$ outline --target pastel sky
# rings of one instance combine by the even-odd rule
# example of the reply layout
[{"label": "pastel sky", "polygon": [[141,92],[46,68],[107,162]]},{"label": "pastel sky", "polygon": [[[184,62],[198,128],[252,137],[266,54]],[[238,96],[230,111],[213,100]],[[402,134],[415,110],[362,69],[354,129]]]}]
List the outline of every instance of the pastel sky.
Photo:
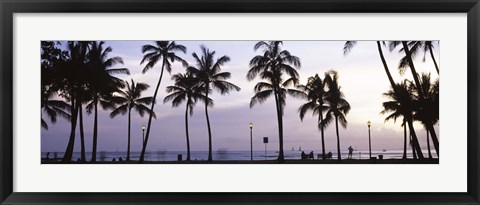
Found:
[{"label": "pastel sky", "polygon": [[[383,122],[386,116],[379,113],[383,110],[382,102],[388,100],[381,94],[389,90],[390,86],[378,53],[375,41],[359,41],[348,56],[344,56],[342,51],[345,41],[284,41],[282,48],[301,58],[302,66],[299,70],[300,76],[300,83],[305,84],[308,77],[318,74],[323,77],[325,72],[332,69],[338,71],[340,86],[352,108],[347,117],[348,125],[346,129],[340,128],[341,149],[345,151],[348,145],[360,150],[368,150],[368,134],[367,121],[371,121],[372,150],[391,149],[403,149],[403,129],[400,122]],[[274,99],[269,99],[264,103],[249,107],[250,98],[254,95],[253,87],[260,79],[249,82],[246,78],[250,59],[262,51],[255,52],[253,48],[256,41],[178,41],[177,43],[187,46],[187,54],[177,54],[194,65],[192,52],[200,53],[200,44],[216,52],[216,58],[227,55],[232,59],[221,69],[232,74],[231,82],[241,87],[241,91],[228,94],[223,96],[216,93],[211,96],[215,104],[209,111],[213,142],[213,150],[250,150],[250,136],[249,123],[253,122],[253,150],[263,150],[262,137],[269,137],[269,149],[278,149],[278,132]],[[185,107],[172,108],[171,103],[163,104],[166,86],[174,84],[167,72],[162,80],[155,108],[157,119],[152,122],[151,134],[147,150],[154,151],[160,150],[181,151],[186,150],[184,115]],[[305,150],[319,150],[321,146],[320,133],[316,125],[316,118],[309,113],[301,122],[297,109],[306,100],[287,97],[284,118],[284,146],[286,150],[301,147]],[[123,58],[125,67],[130,69],[131,75],[116,75],[123,79],[146,83],[151,86],[143,96],[152,96],[160,74],[161,63],[144,74],[140,73],[145,65],[139,65],[142,58],[141,46],[153,41],[107,41],[106,45],[111,46],[113,51],[109,57],[118,56]],[[120,115],[113,119],[109,117],[110,110],[101,110],[99,114],[98,151],[125,151],[127,144],[127,116]],[[63,152],[67,144],[71,125],[61,118],[56,124],[49,123],[49,130],[41,130],[41,152]],[[197,103],[193,116],[189,118],[189,125],[191,149],[195,151],[208,151],[208,135],[203,103]],[[390,52],[388,48],[384,48],[385,58],[395,81],[413,78],[409,69],[402,77],[397,68],[399,60],[404,56],[398,50]],[[140,151],[142,140],[141,124],[147,124],[148,116],[140,117],[138,113],[132,112],[132,151]],[[439,78],[429,55],[423,63],[423,52],[415,60],[416,71],[431,73],[433,79]],[[84,115],[85,136],[87,153],[92,150],[93,115]],[[336,151],[335,123],[333,123],[325,131],[326,150]],[[422,147],[426,147],[426,132],[420,124],[414,124]],[[175,62],[171,74],[185,72],[185,68]],[[80,151],[79,134],[77,130],[75,147],[75,151]],[[439,45],[435,51],[436,59],[440,66]],[[437,124],[437,135],[440,137]]]}]

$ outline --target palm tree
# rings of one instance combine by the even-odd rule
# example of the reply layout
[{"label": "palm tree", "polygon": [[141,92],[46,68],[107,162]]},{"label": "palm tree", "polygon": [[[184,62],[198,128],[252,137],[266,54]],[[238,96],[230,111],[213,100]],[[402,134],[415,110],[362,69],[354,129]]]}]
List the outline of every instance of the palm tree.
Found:
[{"label": "palm tree", "polygon": [[77,100],[76,100],[78,108],[79,126],[80,131],[81,149],[81,157],[80,159],[82,163],[87,161],[86,160],[85,141],[84,131],[83,120],[83,105],[84,103],[88,103],[91,99],[89,98],[91,97],[88,89],[89,86],[87,78],[83,75],[81,84],[79,84],[76,95],[77,96]]},{"label": "palm tree", "polygon": [[[384,109],[380,114],[386,114],[390,113],[385,120],[386,121],[393,119],[395,122],[398,117],[403,117],[404,132],[406,132],[405,123],[407,123],[410,131],[412,147],[414,151],[419,158],[423,159],[423,155],[415,131],[413,124],[413,112],[415,108],[415,105],[413,101],[413,87],[408,84],[412,84],[405,79],[402,83],[396,84],[397,88],[394,90],[393,88],[386,93],[384,93],[384,96],[388,97],[391,101],[384,102],[383,105]],[[404,135],[404,158],[406,158],[406,135]]]},{"label": "palm tree", "polygon": [[338,160],[341,160],[340,143],[338,124],[339,120],[342,127],[346,128],[348,123],[347,124],[346,116],[349,112],[351,108],[350,105],[344,97],[344,95],[338,82],[338,73],[332,70],[326,73],[325,81],[328,87],[328,91],[326,93],[325,97],[325,101],[327,104],[327,109],[326,116],[324,120],[324,126],[327,126],[331,121],[335,120],[337,140],[337,150]]},{"label": "palm tree", "polygon": [[54,45],[61,43],[56,43],[52,41],[42,41],[41,44],[41,107],[42,111],[41,124],[42,128],[48,130],[48,125],[43,116],[44,113],[49,117],[51,122],[54,123],[57,121],[57,116],[62,117],[69,121],[71,120],[71,114],[67,112],[70,108],[70,104],[58,99],[53,98],[58,95],[61,88],[57,83],[58,79],[58,65],[65,62],[67,60],[68,54],[64,51]]},{"label": "palm tree", "polygon": [[130,74],[128,68],[111,68],[119,64],[123,64],[123,59],[120,57],[107,57],[112,50],[111,47],[104,48],[105,41],[95,42],[91,42],[91,47],[88,55],[90,72],[91,76],[89,82],[89,93],[91,101],[86,108],[88,113],[94,112],[93,144],[92,149],[92,154],[91,163],[96,161],[98,134],[98,105],[100,104],[103,109],[113,109],[115,104],[111,102],[112,94],[120,88],[124,88],[124,81],[111,75],[116,74]]},{"label": "palm tree", "polygon": [[[170,74],[172,67],[171,63],[177,61],[181,62],[185,66],[187,66],[187,62],[178,56],[177,56],[175,52],[181,52],[186,53],[186,47],[182,45],[174,43],[176,41],[155,41],[154,45],[149,44],[142,46],[142,52],[144,55],[140,63],[140,64],[147,63],[144,68],[142,72],[144,75],[149,69],[153,68],[160,60],[162,63],[161,72],[159,78],[153,97],[153,102],[151,106],[150,110],[154,111],[154,107],[156,103],[156,99],[158,91],[163,75],[164,69],[166,69]],[[149,114],[149,118],[147,126],[147,130],[145,140],[142,147],[142,151],[140,156],[139,163],[143,163],[146,149],[148,142],[150,131],[152,118],[153,116]]]},{"label": "palm tree", "polygon": [[205,95],[205,112],[207,123],[209,138],[209,152],[208,161],[212,161],[212,139],[210,123],[208,113],[208,105],[214,106],[209,103],[208,95],[213,92],[212,88],[218,91],[221,95],[228,94],[231,90],[240,91],[240,87],[237,86],[227,81],[231,76],[231,72],[221,72],[221,67],[225,64],[230,61],[229,57],[225,55],[219,58],[215,62],[214,58],[216,51],[211,51],[207,48],[201,45],[202,54],[201,58],[195,53],[192,54],[196,62],[196,67],[190,66],[186,69],[190,72],[198,79]]},{"label": "palm tree", "polygon": [[111,113],[109,117],[113,118],[119,114],[123,115],[128,112],[128,126],[127,155],[126,160],[129,161],[130,159],[131,132],[131,110],[134,109],[139,113],[142,118],[145,113],[151,114],[156,119],[155,113],[146,106],[151,104],[153,100],[153,97],[142,97],[142,92],[148,89],[148,85],[144,83],[135,83],[131,78],[131,85],[126,81],[126,90],[117,90],[118,96],[114,96],[112,99],[113,102],[118,105]]},{"label": "palm tree", "polygon": [[[75,132],[77,120],[79,120],[80,137],[81,147],[81,162],[86,162],[85,153],[85,140],[84,136],[82,104],[86,102],[86,96],[89,85],[88,66],[88,58],[87,58],[90,41],[77,41],[79,42],[70,41],[68,44],[68,48],[70,52],[62,51],[69,59],[63,64],[61,69],[55,71],[54,81],[57,83],[56,87],[61,90],[60,95],[71,102],[75,107],[71,107],[71,111],[77,111],[71,116],[74,117],[74,122],[72,122],[72,128],[71,132]],[[71,133],[69,143],[64,158],[64,162],[70,161],[73,153],[74,137],[75,133]],[[60,85],[63,84],[63,87]]]},{"label": "palm tree", "polygon": [[44,89],[44,87],[42,87],[42,91],[41,108],[43,112],[40,114],[42,115],[41,122],[42,128],[48,130],[48,126],[46,122],[43,117],[43,113],[47,114],[47,115],[52,123],[56,123],[57,119],[57,116],[63,117],[65,119],[69,121],[71,120],[71,115],[67,112],[70,108],[69,104],[61,100],[56,100],[52,99],[56,93],[51,89]]},{"label": "palm tree", "polygon": [[[439,117],[439,81],[438,79],[433,82],[431,80],[431,74],[422,73],[420,80],[421,85],[421,89],[425,95],[425,98],[422,102],[420,99],[417,92],[414,92],[414,101],[416,105],[416,112],[414,116],[413,115],[414,120],[418,120],[423,124],[427,131],[427,145],[429,154],[429,158],[433,158],[432,157],[430,149],[430,144],[428,128],[427,126],[430,124],[434,125],[438,123]],[[415,91],[419,89],[415,87]]]},{"label": "palm tree", "polygon": [[[172,101],[172,107],[177,107],[184,101],[186,101],[185,120],[186,141],[187,145],[187,161],[190,161],[190,144],[188,126],[188,114],[193,115],[193,109],[195,105],[198,100],[204,101],[208,98],[203,94],[203,91],[199,85],[199,79],[195,78],[192,74],[187,72],[186,74],[179,73],[172,76],[172,80],[175,80],[175,85],[169,86],[166,89],[167,93],[171,93],[164,98],[164,103]],[[206,104],[213,105],[213,101],[209,98]]]},{"label": "palm tree", "polygon": [[64,62],[59,63],[56,67],[56,83],[60,91],[59,95],[69,101],[70,101],[71,125],[70,134],[66,150],[62,160],[65,163],[71,162],[75,140],[75,133],[79,110],[81,103],[78,98],[80,90],[83,89],[86,71],[87,69],[87,51],[89,42],[81,41],[77,42],[69,41],[67,46],[69,51]]},{"label": "palm tree", "polygon": [[[412,54],[408,45],[409,41],[391,41],[389,46],[391,51],[393,51],[398,45],[402,44],[402,49],[400,50],[405,52],[405,56],[407,63],[408,67],[410,67],[410,70],[412,74],[415,84],[416,87],[418,88],[422,87],[420,82],[418,73],[416,71],[412,58]],[[427,121],[426,127],[429,132],[430,132],[432,139],[437,155],[438,157],[439,155],[439,144],[437,136],[432,123],[428,122]],[[425,95],[422,89],[418,89],[416,90],[417,92],[422,105],[426,99],[425,100]]]},{"label": "palm tree", "polygon": [[[416,56],[420,50],[423,51],[423,57],[422,61],[425,62],[426,60],[426,55],[428,51],[430,55],[430,57],[431,57],[436,69],[438,75],[439,73],[439,68],[432,50],[435,48],[435,44],[438,44],[438,41],[409,41],[408,44],[413,59]],[[400,60],[399,68],[403,70],[407,68],[408,66],[408,60],[406,56]],[[403,48],[399,50],[403,51]]]},{"label": "palm tree", "polygon": [[300,118],[302,121],[307,111],[312,110],[313,115],[318,115],[318,128],[321,132],[322,154],[322,158],[324,159],[326,158],[325,149],[323,115],[326,108],[324,104],[325,90],[325,85],[324,81],[320,78],[318,74],[314,76],[309,77],[306,85],[299,85],[297,88],[306,93],[307,98],[308,102],[300,106],[298,110],[300,114]]},{"label": "palm tree", "polygon": [[[250,69],[247,74],[247,80],[252,81],[258,74],[261,79],[268,81],[266,82],[258,82],[254,89],[256,93],[254,97],[251,100],[250,107],[257,103],[263,103],[269,96],[274,95],[276,108],[279,134],[279,154],[278,159],[281,163],[284,161],[283,140],[283,109],[285,105],[286,92],[295,96],[302,96],[302,92],[291,89],[287,89],[286,87],[292,85],[298,85],[299,75],[295,68],[301,68],[301,63],[299,58],[293,55],[291,55],[289,51],[281,49],[282,41],[260,41],[254,45],[254,50],[263,49],[263,54],[253,57],[250,61]],[[284,74],[290,77],[284,81],[283,76]]]}]

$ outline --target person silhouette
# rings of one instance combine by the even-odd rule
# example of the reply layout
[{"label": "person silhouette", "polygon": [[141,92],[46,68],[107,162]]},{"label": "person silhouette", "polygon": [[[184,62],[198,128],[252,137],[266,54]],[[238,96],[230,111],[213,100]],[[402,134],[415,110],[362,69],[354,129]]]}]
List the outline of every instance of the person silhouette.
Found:
[{"label": "person silhouette", "polygon": [[352,159],[352,157],[354,149],[353,150],[352,146],[349,146],[348,148],[349,154],[348,155],[348,159]]},{"label": "person silhouette", "polygon": [[306,155],[304,151],[302,151],[301,156],[301,158],[302,160],[306,158]]},{"label": "person silhouette", "polygon": [[333,154],[332,153],[330,150],[327,155],[327,159],[331,159]]}]

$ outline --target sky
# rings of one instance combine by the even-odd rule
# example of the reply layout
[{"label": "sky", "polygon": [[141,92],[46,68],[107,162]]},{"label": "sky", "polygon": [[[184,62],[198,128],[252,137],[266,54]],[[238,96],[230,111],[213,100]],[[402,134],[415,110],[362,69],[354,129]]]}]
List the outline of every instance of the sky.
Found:
[{"label": "sky", "polygon": [[[301,59],[302,66],[298,69],[301,84],[306,84],[308,77],[318,74],[323,78],[325,71],[336,70],[339,75],[339,83],[346,99],[352,108],[346,117],[348,124],[346,129],[339,127],[341,149],[345,151],[349,145],[358,150],[368,150],[368,132],[367,121],[372,121],[371,132],[372,150],[403,150],[403,129],[400,125],[402,121],[383,121],[387,115],[379,114],[383,109],[382,102],[389,100],[381,94],[388,91],[390,87],[375,41],[359,41],[348,55],[343,54],[344,41],[284,41],[282,48]],[[214,93],[211,97],[214,101],[214,107],[208,109],[212,133],[213,150],[250,151],[250,132],[249,123],[253,122],[253,150],[264,150],[263,137],[269,137],[268,150],[278,150],[278,133],[277,116],[273,97],[262,104],[256,104],[253,108],[249,106],[255,84],[260,81],[258,77],[251,82],[246,79],[250,59],[256,55],[261,54],[261,50],[255,51],[253,47],[257,41],[175,41],[187,47],[187,53],[177,53],[190,64],[195,65],[192,53],[201,54],[200,45],[216,51],[215,59],[227,54],[231,60],[222,67],[222,71],[231,73],[230,81],[241,88],[240,92],[233,91],[225,95]],[[173,108],[170,102],[163,105],[163,99],[167,94],[164,88],[174,84],[169,73],[165,72],[160,86],[155,110],[158,119],[153,119],[147,151],[186,151],[185,122],[185,105]],[[304,119],[300,120],[298,109],[307,100],[288,96],[283,117],[284,137],[284,149],[289,150],[301,146],[303,150],[321,150],[321,136],[316,124],[318,117],[307,113]],[[130,75],[115,75],[122,79],[146,83],[151,86],[142,96],[152,96],[161,71],[161,62],[142,75],[145,64],[140,64],[142,57],[141,47],[146,44],[153,44],[153,41],[106,41],[106,45],[112,48],[109,57],[119,56],[123,58],[124,64],[116,66],[130,69]],[[108,116],[111,110],[99,110],[98,151],[126,151],[128,122],[127,115],[119,115],[112,119]],[[70,123],[60,118],[55,124],[48,122],[49,130],[41,129],[41,152],[64,152],[67,145],[70,132]],[[200,101],[195,107],[193,116],[189,116],[189,131],[191,151],[208,151],[208,134],[204,106]],[[148,116],[141,117],[138,113],[132,111],[131,136],[131,151],[141,151],[142,137],[141,126],[148,123]],[[396,82],[406,79],[413,79],[409,69],[404,75],[400,75],[397,68],[399,60],[405,55],[397,50],[391,51],[384,47],[383,51],[392,76]],[[428,54],[424,63],[422,52],[414,60],[417,72],[431,73],[432,79],[438,78],[432,59]],[[91,152],[93,131],[93,115],[84,114],[86,152]],[[336,151],[335,123],[331,123],[325,130],[325,145],[327,151]],[[420,124],[414,123],[422,149],[427,147],[425,130]],[[171,74],[184,73],[186,69],[179,63],[174,63]],[[80,142],[78,126],[74,151],[80,151]],[[437,62],[441,68],[439,52],[441,45],[437,45],[434,52]],[[440,139],[439,126],[435,125],[436,132]]]}]

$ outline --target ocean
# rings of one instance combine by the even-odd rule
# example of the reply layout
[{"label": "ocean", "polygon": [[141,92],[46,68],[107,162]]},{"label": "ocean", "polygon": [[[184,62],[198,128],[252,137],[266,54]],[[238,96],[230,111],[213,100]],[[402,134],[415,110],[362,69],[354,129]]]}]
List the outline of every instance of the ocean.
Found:
[{"label": "ocean", "polygon": [[[186,151],[150,151],[145,153],[145,161],[177,161],[179,156],[177,155],[182,155],[182,160],[186,160]],[[238,151],[218,150],[212,152],[213,156],[213,160],[250,160],[250,151]],[[101,151],[97,153],[97,161],[111,161],[114,159],[118,161],[121,157],[124,161],[126,159],[127,153],[118,151]],[[384,159],[401,159],[403,155],[403,150],[389,150],[373,151],[372,149],[372,157],[378,157],[382,155]],[[268,150],[265,155],[265,151],[253,151],[253,160],[275,160],[278,156],[278,151]],[[208,151],[191,151],[191,160],[208,160]],[[295,150],[285,150],[284,155],[285,159],[301,159],[301,151]],[[369,159],[369,152],[368,151],[354,151],[352,157],[354,159]],[[47,157],[47,153],[49,158],[63,158],[64,152],[42,152],[41,157],[43,159]],[[138,160],[140,156],[140,152],[130,152],[130,160]],[[312,151],[314,152],[314,159],[319,158],[318,154],[322,154],[320,150],[304,150],[307,155]],[[72,160],[80,159],[80,152],[74,152]],[[347,159],[348,151],[341,152],[342,159]],[[91,160],[91,152],[87,152],[86,155],[87,160]],[[332,150],[332,158],[337,159],[337,153]],[[407,150],[407,154],[408,158],[412,158],[411,150]],[[428,157],[428,150],[422,150],[425,157]],[[433,157],[437,158],[434,150],[431,150]]]}]

